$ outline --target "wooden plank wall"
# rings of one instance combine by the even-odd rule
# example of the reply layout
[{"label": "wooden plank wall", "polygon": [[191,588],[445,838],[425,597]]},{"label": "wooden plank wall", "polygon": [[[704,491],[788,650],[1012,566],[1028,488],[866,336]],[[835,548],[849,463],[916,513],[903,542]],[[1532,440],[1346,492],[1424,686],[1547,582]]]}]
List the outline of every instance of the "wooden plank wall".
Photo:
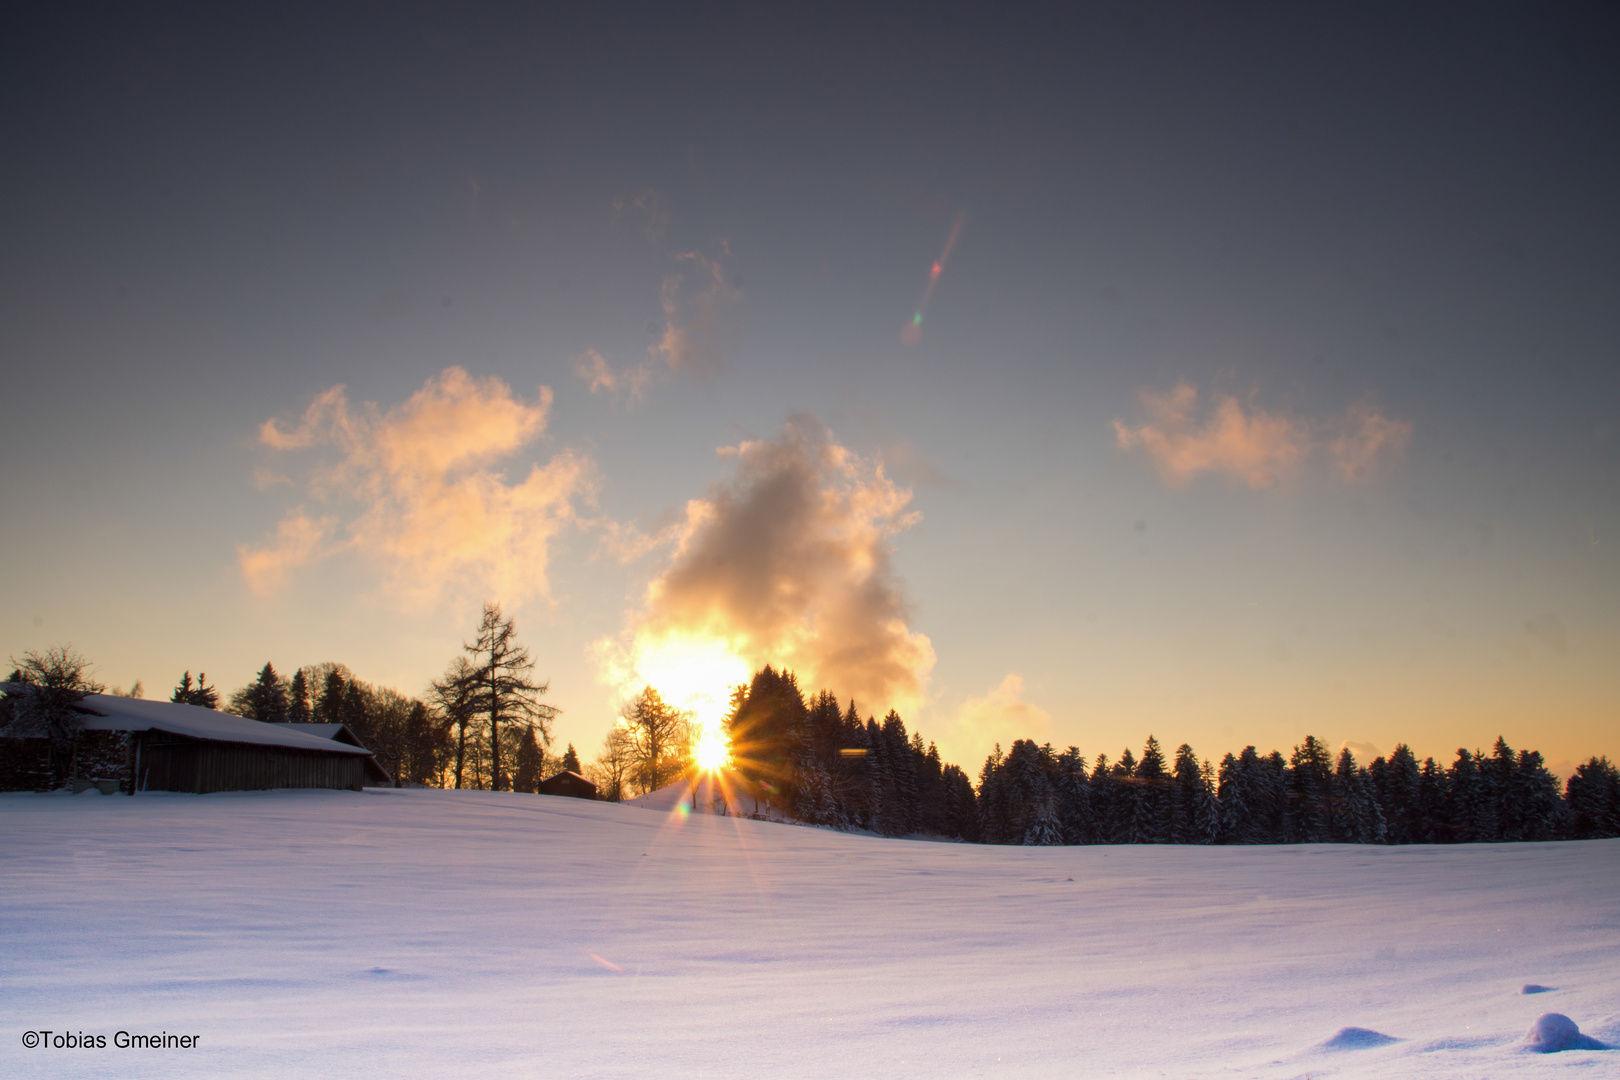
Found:
[{"label": "wooden plank wall", "polygon": [[281,747],[192,740],[151,732],[143,742],[140,752],[140,789],[198,793],[279,788],[318,788],[362,790],[364,776],[362,756]]}]

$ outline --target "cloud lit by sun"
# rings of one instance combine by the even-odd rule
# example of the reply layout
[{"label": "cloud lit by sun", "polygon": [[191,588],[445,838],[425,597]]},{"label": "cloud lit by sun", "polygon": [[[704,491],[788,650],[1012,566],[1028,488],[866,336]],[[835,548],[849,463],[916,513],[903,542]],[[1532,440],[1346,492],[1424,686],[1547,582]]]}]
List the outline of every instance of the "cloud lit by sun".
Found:
[{"label": "cloud lit by sun", "polygon": [[815,418],[803,413],[789,420],[778,439],[756,439],[720,449],[721,457],[738,463],[735,476],[687,503],[684,525],[672,535],[671,563],[649,583],[642,611],[632,613],[622,634],[597,641],[593,649],[601,678],[625,702],[650,685],[673,705],[690,711],[701,730],[718,732],[733,690],[766,664],[796,673],[806,686],[833,688],[880,715],[891,706],[908,713],[920,702],[935,655],[929,638],[907,625],[911,610],[892,566],[890,540],[919,519],[910,505],[912,492],[886,475],[881,460],[864,458],[843,446]]}]

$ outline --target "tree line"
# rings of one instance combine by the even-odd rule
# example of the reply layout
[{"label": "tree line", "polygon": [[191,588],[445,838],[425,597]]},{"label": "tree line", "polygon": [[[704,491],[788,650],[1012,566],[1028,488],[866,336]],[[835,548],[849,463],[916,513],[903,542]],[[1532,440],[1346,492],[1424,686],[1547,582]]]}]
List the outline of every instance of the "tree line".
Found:
[{"label": "tree line", "polygon": [[[530,653],[517,643],[515,623],[493,603],[484,606],[477,633],[424,696],[413,696],[359,679],[345,664],[330,662],[300,667],[288,678],[267,661],[250,683],[223,697],[202,672],[194,681],[188,668],[174,687],[168,700],[273,723],[346,725],[398,785],[537,792],[543,778],[560,769],[582,771],[572,745],[559,757],[548,753],[556,707],[540,701],[549,685],[533,680]],[[90,762],[80,762],[80,750],[94,742],[98,775],[111,775],[121,768],[119,750],[104,737],[86,741],[71,703],[106,688],[90,678],[90,664],[68,646],[55,646],[15,661],[9,682],[25,689],[0,697],[0,734],[11,738],[0,751],[0,787],[56,787],[77,773],[89,775]],[[43,758],[28,748],[35,743],[43,749]],[[141,696],[138,683],[127,696]]]},{"label": "tree line", "polygon": [[1139,759],[1127,747],[1116,762],[1101,754],[1091,763],[1078,751],[1018,739],[1005,754],[998,743],[973,784],[959,767],[942,762],[934,746],[907,732],[897,713],[862,721],[853,701],[842,710],[837,697],[825,689],[806,701],[793,674],[766,667],[734,693],[728,721],[738,786],[766,812],[773,808],[802,822],[895,835],[923,833],[985,843],[1034,845],[1142,843],[1217,844],[1327,843],[1402,844],[1582,839],[1620,836],[1620,771],[1604,756],[1586,761],[1562,787],[1535,750],[1515,751],[1500,737],[1490,753],[1462,749],[1449,767],[1417,758],[1404,743],[1363,767],[1346,747],[1336,757],[1322,741],[1308,735],[1286,759],[1278,750],[1262,756],[1252,745],[1215,763],[1201,760],[1185,743],[1170,758],[1150,735]]}]

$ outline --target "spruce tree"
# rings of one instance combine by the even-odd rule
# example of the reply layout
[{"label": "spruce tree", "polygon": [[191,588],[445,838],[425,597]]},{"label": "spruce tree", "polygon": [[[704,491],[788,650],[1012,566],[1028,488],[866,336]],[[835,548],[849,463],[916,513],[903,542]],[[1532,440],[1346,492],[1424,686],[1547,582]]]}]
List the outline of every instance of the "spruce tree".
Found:
[{"label": "spruce tree", "polygon": [[254,682],[242,691],[238,699],[233,699],[233,704],[241,706],[242,715],[258,721],[275,723],[286,722],[288,718],[288,700],[287,689],[271,663],[267,662],[258,674]]},{"label": "spruce tree", "polygon": [[544,751],[539,745],[533,726],[523,726],[515,757],[511,790],[522,793],[538,793],[544,770]]},{"label": "spruce tree", "polygon": [[1307,735],[1302,743],[1295,747],[1289,766],[1288,803],[1290,810],[1287,839],[1292,842],[1317,843],[1329,842],[1333,837],[1331,815],[1333,764],[1328,749],[1313,736]]},{"label": "spruce tree", "polygon": [[1517,807],[1518,839],[1526,841],[1543,841],[1555,839],[1565,830],[1565,809],[1557,780],[1545,767],[1541,754],[1532,750],[1519,751],[1515,766],[1513,793]]},{"label": "spruce tree", "polygon": [[1397,745],[1391,754],[1387,765],[1384,788],[1380,793],[1381,809],[1388,825],[1390,842],[1396,844],[1418,843],[1421,830],[1419,819],[1419,794],[1420,768],[1409,748],[1403,743]]},{"label": "spruce tree", "polygon": [[997,741],[980,772],[977,799],[979,827],[982,842],[994,844],[1007,843],[1008,818],[1001,773],[1004,760],[1001,746]]},{"label": "spruce tree", "polygon": [[317,701],[312,711],[314,722],[321,723],[343,723],[342,716],[347,685],[341,665],[333,665],[326,672]]},{"label": "spruce tree", "polygon": [[1204,844],[1214,844],[1220,842],[1220,813],[1215,794],[1215,776],[1212,764],[1206,760],[1200,764],[1200,782],[1193,814],[1193,843]]},{"label": "spruce tree", "polygon": [[1172,772],[1173,779],[1170,841],[1177,844],[1196,843],[1199,830],[1195,820],[1203,784],[1199,763],[1190,745],[1183,742],[1177,749]]},{"label": "spruce tree", "polygon": [[1620,836],[1620,772],[1606,756],[1593,758],[1577,767],[1567,783],[1565,798],[1569,813],[1566,834],[1573,839],[1596,839]]},{"label": "spruce tree", "polygon": [[1097,842],[1089,779],[1086,772],[1086,761],[1075,746],[1071,746],[1057,759],[1058,777],[1055,785],[1059,819],[1065,844],[1091,844]]},{"label": "spruce tree", "polygon": [[1223,842],[1229,844],[1253,844],[1253,812],[1247,762],[1253,759],[1255,750],[1251,745],[1243,751],[1243,757],[1239,758],[1228,752],[1223,756],[1218,775],[1217,801],[1220,809],[1220,834]]},{"label": "spruce tree", "polygon": [[1474,756],[1465,748],[1458,748],[1456,759],[1448,771],[1447,784],[1447,817],[1455,842],[1472,842],[1478,838],[1476,825],[1480,817],[1480,784],[1479,773]]},{"label": "spruce tree", "polygon": [[967,841],[978,842],[980,837],[976,795],[971,781],[965,772],[957,765],[946,765],[942,775],[946,793],[947,818],[948,824],[946,835],[954,836]]},{"label": "spruce tree", "polygon": [[299,668],[292,678],[288,694],[288,721],[296,723],[306,723],[311,721],[311,707],[309,687],[304,668]]},{"label": "spruce tree", "polygon": [[569,743],[559,765],[561,770],[572,772],[578,775],[583,775],[581,764],[573,744]]},{"label": "spruce tree", "polygon": [[1450,842],[1452,833],[1446,812],[1447,794],[1445,786],[1445,775],[1431,756],[1424,760],[1419,777],[1417,808],[1417,830],[1418,842],[1427,843]]},{"label": "spruce tree", "polygon": [[192,684],[189,669],[171,695],[171,702],[187,704],[209,709],[217,709],[219,702],[217,689],[206,684],[206,673],[199,673],[196,685]]},{"label": "spruce tree", "polygon": [[882,729],[885,755],[889,763],[892,798],[888,802],[886,809],[888,816],[888,834],[898,836],[911,834],[920,828],[920,806],[916,757],[910,744],[904,724],[898,713],[891,709],[885,718]]}]

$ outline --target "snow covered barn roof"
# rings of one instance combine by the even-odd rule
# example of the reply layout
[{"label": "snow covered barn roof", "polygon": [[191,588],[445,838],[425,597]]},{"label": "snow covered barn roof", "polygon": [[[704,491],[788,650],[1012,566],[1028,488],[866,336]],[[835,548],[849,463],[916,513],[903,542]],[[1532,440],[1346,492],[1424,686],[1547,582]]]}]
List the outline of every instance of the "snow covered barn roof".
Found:
[{"label": "snow covered barn roof", "polygon": [[[193,705],[91,694],[78,701],[74,710],[80,712],[85,730],[128,731],[160,731],[197,739],[349,754],[370,755],[372,751],[317,735],[289,729],[290,725],[269,724]],[[21,688],[8,683],[0,685],[9,693],[21,692]]]}]

